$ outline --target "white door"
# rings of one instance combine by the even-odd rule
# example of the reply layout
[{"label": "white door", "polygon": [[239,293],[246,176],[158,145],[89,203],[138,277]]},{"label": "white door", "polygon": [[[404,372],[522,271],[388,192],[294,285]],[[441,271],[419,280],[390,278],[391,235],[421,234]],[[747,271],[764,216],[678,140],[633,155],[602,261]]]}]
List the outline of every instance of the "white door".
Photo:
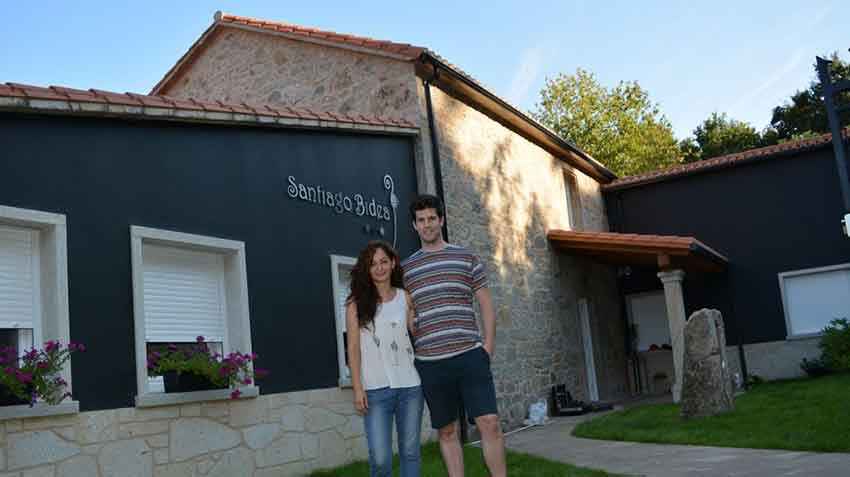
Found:
[{"label": "white door", "polygon": [[587,300],[583,298],[579,300],[579,311],[582,330],[584,355],[585,359],[586,371],[588,379],[588,390],[591,401],[599,401],[599,395],[594,359],[594,353],[591,329],[589,308]]},{"label": "white door", "polygon": [[637,351],[648,351],[652,345],[659,347],[671,344],[669,325],[666,306],[665,296],[663,291],[652,292],[626,295],[627,311],[630,321],[633,325],[633,331],[636,335],[636,341]]}]

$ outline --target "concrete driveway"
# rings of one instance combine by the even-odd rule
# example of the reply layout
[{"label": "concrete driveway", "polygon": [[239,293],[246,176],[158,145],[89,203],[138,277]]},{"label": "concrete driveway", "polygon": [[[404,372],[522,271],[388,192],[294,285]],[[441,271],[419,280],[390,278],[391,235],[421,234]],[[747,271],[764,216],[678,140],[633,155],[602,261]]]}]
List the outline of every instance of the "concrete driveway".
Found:
[{"label": "concrete driveway", "polygon": [[660,477],[697,476],[737,476],[760,477],[797,476],[850,476],[850,453],[820,453],[676,445],[650,444],[594,440],[571,437],[571,432],[575,425],[589,416],[571,418],[555,418],[549,424],[509,434],[506,438],[507,447],[513,450],[536,455],[559,461],[621,474]]}]

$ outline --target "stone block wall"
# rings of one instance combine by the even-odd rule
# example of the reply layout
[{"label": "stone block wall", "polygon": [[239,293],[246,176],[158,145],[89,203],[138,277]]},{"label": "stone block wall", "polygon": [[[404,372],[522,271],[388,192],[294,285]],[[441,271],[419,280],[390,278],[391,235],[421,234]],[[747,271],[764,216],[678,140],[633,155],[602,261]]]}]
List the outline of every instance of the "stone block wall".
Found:
[{"label": "stone block wall", "polygon": [[199,55],[189,70],[176,80],[166,94],[170,96],[265,105],[278,105],[316,109],[322,111],[336,111],[348,114],[364,114],[405,119],[417,123],[419,118],[415,75],[412,63],[336,48],[292,40],[273,35],[226,27]]},{"label": "stone block wall", "polygon": [[[0,421],[0,477],[191,477],[203,475],[210,477],[274,477],[301,476],[319,468],[335,467],[368,456],[363,420],[354,410],[352,392],[347,389],[324,389],[262,396],[257,398],[232,401],[219,401],[150,408],[131,408],[86,412],[73,415]],[[430,436],[430,426],[423,425],[423,439]]]},{"label": "stone block wall", "polygon": [[614,272],[612,268],[554,251],[546,238],[547,230],[568,228],[564,174],[565,169],[575,175],[583,230],[608,231],[604,206],[597,182],[476,110],[433,87],[432,94],[437,125],[450,241],[467,246],[481,256],[486,265],[497,317],[497,344],[493,367],[502,418],[508,427],[516,426],[526,417],[528,405],[539,398],[548,397],[552,384],[565,383],[575,396],[586,399],[587,383],[577,300],[587,298],[589,303],[600,397],[610,399],[625,393],[625,365],[624,332]]}]

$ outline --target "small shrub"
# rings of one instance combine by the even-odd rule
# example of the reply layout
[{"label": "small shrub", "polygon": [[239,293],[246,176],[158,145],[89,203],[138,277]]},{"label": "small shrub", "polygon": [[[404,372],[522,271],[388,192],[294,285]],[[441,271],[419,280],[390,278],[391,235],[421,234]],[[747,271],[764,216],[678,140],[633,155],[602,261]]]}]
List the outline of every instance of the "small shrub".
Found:
[{"label": "small shrub", "polygon": [[824,329],[820,344],[821,349],[823,353],[823,360],[828,367],[835,371],[850,371],[850,321],[846,318],[838,318],[831,321]]},{"label": "small shrub", "polygon": [[749,374],[746,381],[746,387],[750,387],[762,384],[765,382],[764,378],[758,375],[754,374]]},{"label": "small shrub", "polygon": [[831,370],[824,360],[823,358],[814,358],[810,360],[804,357],[800,365],[801,369],[808,375],[812,377],[817,377],[831,374]]}]

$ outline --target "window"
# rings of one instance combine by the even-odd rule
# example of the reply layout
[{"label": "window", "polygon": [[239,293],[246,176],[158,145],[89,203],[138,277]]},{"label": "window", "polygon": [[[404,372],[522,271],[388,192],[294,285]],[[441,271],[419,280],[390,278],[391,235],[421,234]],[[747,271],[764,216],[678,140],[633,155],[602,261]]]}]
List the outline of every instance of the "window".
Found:
[{"label": "window", "polygon": [[346,350],[347,344],[347,337],[345,313],[345,303],[350,291],[350,273],[357,259],[345,256],[331,255],[331,272],[333,288],[334,302],[334,309],[336,328],[336,338],[338,355],[339,375],[339,386],[351,386],[351,374],[348,366],[348,362]]},{"label": "window", "polygon": [[665,296],[663,291],[632,294],[626,296],[627,311],[636,339],[635,345],[638,351],[648,351],[652,345],[659,347],[665,344],[671,344]]},{"label": "window", "polygon": [[[4,206],[0,206],[0,345],[16,347],[19,352],[37,346],[48,340],[57,340],[65,344],[70,341],[69,324],[66,223],[65,215]],[[0,418],[16,418],[78,412],[77,401],[65,401],[59,405],[15,406],[2,409]],[[69,391],[73,392],[71,378],[71,363],[67,362],[60,375],[68,382]]]},{"label": "window", "polygon": [[582,221],[581,218],[581,210],[578,190],[575,176],[570,172],[565,170],[563,175],[564,179],[565,202],[565,206],[567,217],[567,225],[570,230],[580,230]]},{"label": "window", "polygon": [[845,317],[850,318],[850,263],[834,266],[779,273],[779,281],[785,315],[788,337],[793,338],[819,335],[824,327],[833,319]]},{"label": "window", "polygon": [[[229,390],[206,391],[186,396],[163,393],[161,378],[148,378],[146,368],[148,348],[152,345],[166,343],[193,343],[199,334],[224,353],[236,350],[251,354],[251,346],[244,242],[133,226],[131,231],[137,370],[137,406],[169,404],[188,401],[225,398],[229,396]],[[256,396],[258,391],[254,386],[243,390],[243,396]]]}]

